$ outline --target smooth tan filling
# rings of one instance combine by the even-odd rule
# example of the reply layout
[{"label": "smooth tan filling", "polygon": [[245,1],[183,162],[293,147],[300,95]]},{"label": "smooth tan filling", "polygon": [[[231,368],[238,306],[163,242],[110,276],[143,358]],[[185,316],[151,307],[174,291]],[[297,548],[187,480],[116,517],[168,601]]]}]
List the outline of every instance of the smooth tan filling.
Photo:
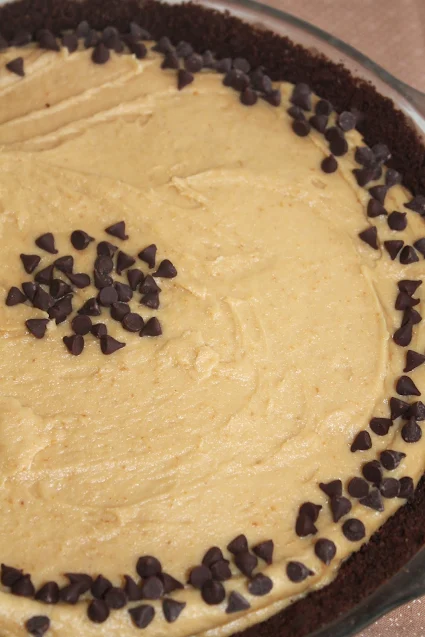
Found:
[{"label": "smooth tan filling", "polygon": [[[66,351],[61,338],[70,332],[69,324],[49,325],[47,336],[39,342],[26,332],[24,320],[46,315],[26,305],[0,308],[0,481],[0,561],[31,573],[37,586],[52,578],[65,584],[64,571],[100,572],[120,586],[123,573],[134,575],[138,555],[157,555],[166,571],[183,581],[212,544],[224,548],[236,534],[246,533],[250,546],[272,537],[276,545],[274,565],[263,569],[275,582],[271,594],[256,599],[247,592],[246,579],[232,566],[235,576],[225,584],[227,592],[238,590],[250,601],[251,610],[233,616],[224,614],[225,604],[210,608],[192,588],[171,595],[188,604],[172,629],[173,636],[226,635],[267,617],[309,591],[330,582],[340,564],[359,544],[346,541],[317,483],[359,475],[359,467],[388,447],[408,454],[392,476],[419,478],[423,471],[424,440],[411,446],[402,441],[397,424],[384,439],[373,435],[373,450],[353,454],[349,444],[373,416],[388,416],[387,400],[394,394],[394,380],[403,372],[405,351],[390,339],[402,316],[394,310],[398,279],[424,277],[424,260],[405,267],[363,244],[356,236],[369,224],[365,211],[369,195],[353,180],[353,149],[362,142],[357,132],[347,133],[350,149],[334,175],[324,175],[319,165],[328,152],[324,138],[314,131],[304,139],[293,134],[287,109],[292,86],[284,84],[282,106],[276,109],[261,100],[253,109],[240,105],[237,94],[222,85],[222,76],[204,72],[179,93],[174,72],[160,70],[160,58],[151,52],[146,60],[114,55],[106,66],[94,66],[86,50],[69,55],[25,49],[25,80],[0,70],[0,294],[32,277],[23,272],[19,253],[41,253],[43,267],[56,259],[34,247],[35,236],[53,231],[60,254],[74,254],[77,272],[90,271],[95,253],[94,243],[81,254],[71,248],[70,231],[81,228],[98,240],[109,239],[103,228],[125,218],[130,239],[119,246],[134,255],[151,242],[158,245],[158,260],[167,257],[177,266],[178,278],[162,281],[161,307],[157,313],[140,306],[137,294],[131,306],[146,318],[157,314],[165,333],[158,339],[131,337],[116,322],[108,322],[110,334],[128,345],[112,357],[102,356],[96,338],[87,338],[84,353],[76,359]],[[0,629],[5,637],[24,634],[23,622],[41,610],[51,617],[51,636],[137,634],[126,611],[115,611],[102,627],[88,622],[85,603],[50,607],[9,595],[0,592]],[[306,500],[323,505],[315,538],[298,539],[294,530],[297,509]],[[352,516],[362,519],[370,536],[405,501],[387,500],[382,515],[353,502]],[[392,233],[384,219],[376,219],[380,239],[401,238],[410,244],[424,232],[419,216],[409,212],[407,231]],[[323,536],[337,544],[337,558],[326,568],[314,555],[314,542]],[[290,583],[284,570],[288,559],[300,560],[316,573],[301,584]],[[409,195],[398,185],[386,197],[387,211],[401,210]],[[153,603],[158,613],[146,633],[157,636],[171,634],[158,602]],[[423,352],[425,338],[419,325],[410,348]],[[425,386],[421,367],[410,374],[419,388]],[[18,52],[10,50],[0,55],[0,68]],[[92,288],[78,292],[81,301],[94,295]]]}]

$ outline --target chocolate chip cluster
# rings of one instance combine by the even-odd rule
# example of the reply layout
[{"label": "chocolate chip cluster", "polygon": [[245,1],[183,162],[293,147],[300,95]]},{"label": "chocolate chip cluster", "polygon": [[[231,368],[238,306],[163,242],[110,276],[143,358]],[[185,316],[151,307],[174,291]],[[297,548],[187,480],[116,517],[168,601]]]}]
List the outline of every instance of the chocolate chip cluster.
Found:
[{"label": "chocolate chip cluster", "polygon": [[[35,254],[20,254],[21,262],[27,274],[33,274],[33,281],[23,281],[21,288],[14,286],[9,289],[5,302],[7,306],[15,306],[22,303],[28,303],[47,314],[48,318],[35,318],[26,320],[26,327],[33,336],[41,340],[45,335],[49,321],[54,320],[58,325],[68,320],[73,333],[63,337],[63,341],[70,354],[80,355],[84,350],[85,337],[90,334],[99,340],[102,354],[109,355],[124,347],[125,343],[118,341],[108,334],[107,325],[103,322],[94,322],[94,318],[101,316],[102,312],[108,311],[110,318],[121,323],[124,330],[143,336],[153,337],[162,335],[162,328],[157,316],[145,322],[141,315],[131,311],[129,302],[137,291],[141,294],[140,304],[155,310],[159,309],[161,289],[155,280],[159,278],[174,278],[177,274],[176,267],[167,259],[163,260],[152,274],[145,275],[139,268],[133,268],[137,259],[108,241],[100,241],[96,246],[96,256],[91,273],[74,272],[74,256],[66,255],[57,257],[54,262],[37,270],[42,258]],[[70,316],[74,313],[73,300],[75,289],[85,288],[92,285],[97,289],[97,295],[90,298],[81,305],[71,321]],[[86,249],[95,239],[82,230],[76,230],[71,233],[70,242],[75,250],[81,251]],[[58,254],[53,234],[49,232],[37,237],[35,243],[39,249],[51,254]],[[153,244],[141,250],[137,255],[151,270],[155,269],[157,247]],[[106,228],[106,233],[122,241],[128,239],[123,220]],[[126,273],[127,283],[114,279],[114,274],[121,276]]]}]

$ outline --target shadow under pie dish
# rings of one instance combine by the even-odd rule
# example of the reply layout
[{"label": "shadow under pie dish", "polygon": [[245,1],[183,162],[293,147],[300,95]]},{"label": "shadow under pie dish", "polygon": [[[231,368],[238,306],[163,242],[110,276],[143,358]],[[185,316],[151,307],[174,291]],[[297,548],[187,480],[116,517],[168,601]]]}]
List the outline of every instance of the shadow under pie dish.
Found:
[{"label": "shadow under pie dish", "polygon": [[1,262],[1,364],[2,496],[0,631],[5,635],[131,635],[143,630],[150,635],[277,635],[302,637],[349,609],[402,566],[423,543],[423,386],[424,339],[421,318],[424,247],[423,146],[404,116],[368,85],[352,78],[347,70],[282,38],[198,6],[85,1],[81,3],[13,3],[0,9],[0,194],[3,243]]}]

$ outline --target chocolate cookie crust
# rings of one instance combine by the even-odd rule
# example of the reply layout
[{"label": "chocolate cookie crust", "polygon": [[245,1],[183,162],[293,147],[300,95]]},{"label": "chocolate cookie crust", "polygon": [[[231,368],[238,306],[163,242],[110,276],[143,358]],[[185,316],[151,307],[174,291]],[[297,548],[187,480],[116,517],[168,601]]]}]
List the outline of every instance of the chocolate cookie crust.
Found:
[{"label": "chocolate cookie crust", "polygon": [[[111,24],[125,30],[132,19],[150,31],[155,39],[166,34],[174,41],[189,40],[197,50],[211,49],[219,56],[246,57],[253,66],[263,65],[274,80],[283,79],[294,83],[307,82],[318,95],[331,101],[340,112],[354,107],[367,114],[361,129],[369,146],[384,140],[394,152],[391,165],[403,174],[404,184],[416,194],[425,191],[424,147],[403,114],[395,110],[390,100],[379,95],[372,86],[352,77],[346,69],[321,57],[317,57],[286,39],[264,31],[258,32],[234,18],[191,5],[176,7],[161,5],[151,0],[143,4],[131,0],[127,2],[90,0],[82,4],[58,1],[22,2],[0,8],[0,22],[3,33],[8,39],[24,27],[32,33],[41,28],[50,28],[56,33],[67,28],[74,28],[82,20],[87,20],[92,27],[99,29]],[[352,607],[400,568],[425,541],[423,505],[425,496],[425,484],[422,479],[413,502],[400,509],[369,542],[366,546],[350,558],[340,570],[337,579],[330,586],[312,594],[266,622],[252,627],[243,633],[244,637],[302,637]]]}]

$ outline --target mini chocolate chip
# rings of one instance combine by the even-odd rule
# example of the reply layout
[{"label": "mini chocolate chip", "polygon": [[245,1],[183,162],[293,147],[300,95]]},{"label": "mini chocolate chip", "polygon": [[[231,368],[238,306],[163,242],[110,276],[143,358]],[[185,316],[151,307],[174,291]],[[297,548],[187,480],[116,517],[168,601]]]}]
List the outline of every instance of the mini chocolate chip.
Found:
[{"label": "mini chocolate chip", "polygon": [[15,286],[12,286],[9,290],[5,301],[6,305],[10,307],[26,302],[27,298],[25,294],[21,290]]},{"label": "mini chocolate chip", "polygon": [[402,320],[402,325],[404,325],[408,322],[409,322],[413,325],[415,325],[421,322],[422,318],[420,314],[415,309],[411,308],[409,308],[404,312]]},{"label": "mini chocolate chip", "polygon": [[390,471],[395,470],[399,466],[401,462],[406,456],[406,454],[402,452],[398,452],[393,450],[384,450],[380,455],[380,462],[384,468]]},{"label": "mini chocolate chip", "polygon": [[369,486],[367,481],[363,479],[358,477],[354,477],[348,482],[347,490],[350,496],[354,498],[362,498],[368,495],[369,491]]},{"label": "mini chocolate chip", "polygon": [[91,583],[91,592],[93,596],[97,599],[103,598],[105,594],[108,590],[112,588],[112,584],[110,580],[101,575],[100,575]]},{"label": "mini chocolate chip", "polygon": [[137,269],[131,269],[127,270],[127,277],[130,287],[132,291],[135,291],[139,285],[143,282],[144,278],[143,272],[141,270]]},{"label": "mini chocolate chip", "polygon": [[409,295],[412,296],[420,286],[421,286],[422,282],[421,280],[401,280],[397,284],[400,292],[404,292]]},{"label": "mini chocolate chip", "polygon": [[386,161],[391,158],[391,153],[387,145],[382,143],[376,143],[372,148],[373,154],[374,152],[375,157],[378,162],[382,163]]},{"label": "mini chocolate chip", "polygon": [[204,584],[208,581],[212,579],[212,575],[210,570],[207,566],[203,565],[199,565],[191,569],[188,581],[190,585],[197,589],[201,590]]},{"label": "mini chocolate chip", "polygon": [[171,42],[169,38],[166,36],[161,36],[157,43],[153,48],[152,46],[152,50],[164,53],[171,51],[174,51],[174,47]]},{"label": "mini chocolate chip", "polygon": [[425,215],[425,196],[421,195],[417,195],[410,201],[404,204],[404,208],[405,207],[421,215]]},{"label": "mini chocolate chip", "polygon": [[142,317],[136,313],[130,312],[124,318],[122,322],[123,328],[130,332],[140,332],[144,326],[144,322]]},{"label": "mini chocolate chip", "polygon": [[399,292],[396,300],[395,307],[396,310],[403,311],[407,309],[415,306],[419,304],[420,300],[414,298],[405,292]]},{"label": "mini chocolate chip", "polygon": [[138,559],[136,570],[140,577],[145,578],[156,575],[159,575],[162,571],[162,566],[159,560],[152,556],[143,556]]},{"label": "mini chocolate chip", "polygon": [[270,577],[266,576],[261,573],[257,573],[259,574],[254,575],[248,584],[248,589],[251,594],[255,596],[263,596],[267,594],[271,591],[273,587],[273,583]]},{"label": "mini chocolate chip", "polygon": [[252,548],[253,553],[263,560],[268,564],[271,564],[273,560],[273,556],[274,546],[273,540],[268,540],[261,542],[256,545]]},{"label": "mini chocolate chip", "polygon": [[337,119],[339,127],[344,131],[349,131],[355,128],[356,124],[356,119],[355,115],[351,112],[347,111],[343,111],[343,112],[339,114]]},{"label": "mini chocolate chip", "polygon": [[209,549],[208,550],[205,554],[202,561],[202,564],[208,567],[209,567],[214,563],[220,561],[224,559],[223,554],[220,548],[214,546]]},{"label": "mini chocolate chip", "polygon": [[332,112],[333,108],[332,104],[328,101],[324,99],[319,99],[315,106],[315,113],[319,115],[325,115],[329,116]]},{"label": "mini chocolate chip", "polygon": [[[62,340],[70,353],[76,356],[80,355],[84,348],[84,340],[83,336],[79,334],[68,336],[64,336]],[[82,317],[78,317],[79,319],[84,318]]]},{"label": "mini chocolate chip", "polygon": [[248,544],[246,536],[241,534],[234,538],[227,546],[227,550],[231,553],[235,555],[239,553],[248,551]]},{"label": "mini chocolate chip", "polygon": [[112,286],[113,284],[113,279],[109,275],[100,273],[96,270],[94,270],[93,274],[94,284],[97,289],[100,290],[106,287]]},{"label": "mini chocolate chip", "polygon": [[311,89],[307,84],[303,83],[299,83],[294,86],[290,101],[297,106],[305,110],[311,110]]},{"label": "mini chocolate chip", "polygon": [[304,581],[308,577],[315,574],[313,572],[300,562],[295,561],[291,561],[287,563],[286,572],[288,577],[292,582],[297,583]]},{"label": "mini chocolate chip", "polygon": [[36,293],[39,288],[38,284],[31,281],[32,282],[23,282],[22,285],[23,292],[30,301],[33,302]]},{"label": "mini chocolate chip", "polygon": [[87,610],[87,614],[90,620],[95,623],[101,623],[105,622],[108,618],[110,613],[109,609],[107,605],[102,599],[96,599],[91,601],[89,605]]},{"label": "mini chocolate chip", "polygon": [[61,298],[48,310],[49,318],[54,319],[57,325],[65,321],[67,317],[71,314],[73,310],[72,303],[72,298],[71,294]]},{"label": "mini chocolate chip", "polygon": [[33,597],[35,593],[35,589],[31,579],[30,575],[23,575],[11,585],[10,589],[12,594],[23,597],[29,597],[27,598]]},{"label": "mini chocolate chip", "polygon": [[388,168],[385,175],[385,182],[388,187],[390,187],[401,183],[402,181],[402,175],[395,170],[396,169]]},{"label": "mini chocolate chip", "polygon": [[[102,241],[98,243],[96,250],[99,257],[113,257],[115,253],[118,249],[118,247],[107,241]],[[101,269],[97,267],[95,261],[95,269],[98,269],[99,272],[107,274],[112,271],[113,267],[113,262],[110,270]],[[104,262],[99,262],[102,263]]]},{"label": "mini chocolate chip", "polygon": [[60,271],[66,274],[72,273],[73,272],[74,262],[74,258],[69,255],[65,255],[67,256],[60,257],[54,261],[54,266]]},{"label": "mini chocolate chip", "polygon": [[122,251],[119,251],[117,257],[117,261],[116,268],[117,274],[121,275],[123,270],[124,270],[130,267],[135,264],[135,259],[126,253]]},{"label": "mini chocolate chip", "polygon": [[67,273],[66,275],[73,285],[80,289],[87,287],[90,283],[90,276],[84,273]]},{"label": "mini chocolate chip", "polygon": [[249,603],[239,592],[233,591],[229,594],[228,602],[225,613],[229,614],[246,610],[251,607]]},{"label": "mini chocolate chip", "polygon": [[94,263],[94,270],[99,274],[103,276],[109,275],[113,271],[114,267],[113,261],[111,256],[107,255],[98,255]]},{"label": "mini chocolate chip", "polygon": [[41,284],[45,285],[49,285],[53,279],[53,275],[54,265],[52,264],[37,272],[37,273],[34,278],[35,281]]},{"label": "mini chocolate chip", "polygon": [[177,73],[177,86],[178,90],[181,90],[193,82],[194,78],[193,74],[188,71],[185,69],[179,69]]},{"label": "mini chocolate chip", "polygon": [[194,49],[193,49],[192,45],[185,41],[180,41],[177,45],[175,51],[176,49],[176,54],[180,57],[184,58],[188,57],[194,53]]},{"label": "mini chocolate chip", "polygon": [[329,147],[332,154],[337,157],[342,156],[346,154],[348,150],[348,144],[345,138],[341,137],[340,138],[334,137],[330,142]]},{"label": "mini chocolate chip", "polygon": [[225,581],[231,578],[232,576],[228,561],[223,559],[224,560],[219,560],[213,563],[210,568],[211,572],[212,578],[217,581]]},{"label": "mini chocolate chip", "polygon": [[34,616],[29,619],[25,622],[25,627],[28,633],[32,634],[35,637],[42,637],[48,630],[50,626],[50,620],[47,616],[43,616]]},{"label": "mini chocolate chip", "polygon": [[84,20],[80,22],[77,26],[75,33],[78,38],[84,38],[88,35],[90,31],[90,27],[88,22]]},{"label": "mini chocolate chip", "polygon": [[364,538],[366,534],[365,526],[359,519],[352,518],[345,521],[342,527],[343,534],[349,541],[353,542],[357,542]]},{"label": "mini chocolate chip", "polygon": [[382,469],[380,464],[378,460],[373,460],[366,463],[362,465],[362,473],[364,477],[367,481],[377,485],[379,485],[382,479]]},{"label": "mini chocolate chip", "polygon": [[161,325],[159,321],[156,317],[151,317],[146,323],[140,332],[140,336],[143,337],[147,336],[154,337],[162,335],[162,330]]},{"label": "mini chocolate chip", "polygon": [[77,50],[78,48],[78,39],[76,35],[72,33],[67,33],[62,36],[62,45],[67,49],[69,54],[71,54]]},{"label": "mini chocolate chip", "polygon": [[391,421],[399,417],[404,415],[408,411],[410,407],[409,403],[394,397],[393,396],[390,400]]},{"label": "mini chocolate chip", "polygon": [[98,316],[102,313],[96,298],[92,297],[92,298],[88,299],[78,311],[78,314],[82,315],[91,316]]},{"label": "mini chocolate chip", "polygon": [[306,121],[306,117],[303,111],[300,107],[294,105],[290,107],[287,111],[287,112],[290,116],[291,117],[296,120]]},{"label": "mini chocolate chip", "polygon": [[414,417],[413,418],[418,421],[422,421],[425,420],[425,405],[420,401],[416,401],[410,405],[409,409],[405,417],[406,418]]},{"label": "mini chocolate chip", "polygon": [[135,582],[133,578],[128,575],[124,575],[124,590],[127,597],[128,601],[138,601],[142,599],[141,587]]},{"label": "mini chocolate chip", "polygon": [[82,594],[90,590],[93,580],[91,576],[87,574],[83,573],[77,573],[69,572],[65,574],[66,576],[72,584],[77,584]]},{"label": "mini chocolate chip", "polygon": [[414,484],[412,478],[407,476],[401,478],[399,482],[400,486],[399,497],[405,499],[411,499],[414,495]]},{"label": "mini chocolate chip", "polygon": [[24,65],[24,61],[23,57],[19,56],[10,61],[6,63],[5,67],[11,72],[21,77],[25,77]]},{"label": "mini chocolate chip", "polygon": [[421,439],[422,435],[422,431],[420,427],[417,423],[414,418],[410,418],[408,422],[402,427],[401,431],[401,435],[403,439],[406,443],[416,443]]},{"label": "mini chocolate chip", "polygon": [[333,520],[336,523],[344,516],[350,512],[352,507],[350,500],[343,496],[333,496],[330,501],[330,506],[332,514]]},{"label": "mini chocolate chip", "polygon": [[100,337],[100,343],[102,354],[109,355],[114,353],[118,350],[126,346],[126,344],[118,341],[109,335],[105,335]]},{"label": "mini chocolate chip", "polygon": [[168,623],[172,623],[177,620],[184,608],[185,608],[186,604],[185,602],[179,602],[176,600],[167,598],[162,601],[162,608],[164,617]]},{"label": "mini chocolate chip", "polygon": [[388,190],[388,187],[384,185],[377,185],[377,186],[370,187],[369,192],[373,198],[383,205],[385,200],[386,195]]},{"label": "mini chocolate chip", "polygon": [[329,565],[334,558],[336,554],[336,546],[334,542],[325,538],[321,538],[316,542],[315,547],[315,554],[324,564]]},{"label": "mini chocolate chip", "polygon": [[121,39],[120,35],[118,31],[115,27],[109,26],[103,30],[102,36],[102,40],[105,45],[108,49],[113,50],[117,53],[121,53],[124,49],[124,45]]},{"label": "mini chocolate chip", "polygon": [[369,450],[372,446],[372,441],[370,435],[367,431],[363,430],[358,433],[355,438],[351,446],[351,452],[362,451]]},{"label": "mini chocolate chip", "polygon": [[[110,52],[103,42],[98,42],[95,44],[93,40],[94,47],[92,55],[92,60],[95,64],[102,65],[108,62],[110,58]],[[87,38],[85,44],[86,48],[92,48],[89,46],[93,43],[91,41],[89,45],[89,41]]]},{"label": "mini chocolate chip", "polygon": [[252,106],[256,104],[258,100],[258,98],[257,94],[254,90],[249,87],[247,87],[241,92],[240,97],[240,102],[244,105],[248,106]]},{"label": "mini chocolate chip", "polygon": [[388,214],[382,203],[377,200],[378,199],[372,198],[368,201],[367,212],[368,217],[373,218],[380,216],[384,216]]},{"label": "mini chocolate chip", "polygon": [[357,147],[355,153],[355,161],[363,166],[368,167],[373,167],[376,163],[376,158],[372,150],[369,147],[365,146],[363,147]]},{"label": "mini chocolate chip", "polygon": [[130,34],[134,37],[138,39],[145,40],[151,40],[153,39],[151,35],[147,30],[143,28],[138,24],[136,22],[132,21],[130,24]]},{"label": "mini chocolate chip", "polygon": [[152,621],[155,615],[155,610],[152,606],[144,604],[133,608],[128,611],[133,622],[136,627],[142,629],[146,628]]},{"label": "mini chocolate chip", "polygon": [[99,339],[103,336],[107,336],[107,328],[105,324],[103,323],[96,323],[98,324],[93,324],[91,330],[92,335]]},{"label": "mini chocolate chip", "polygon": [[82,230],[76,230],[72,232],[70,239],[72,244],[75,249],[79,250],[83,250],[95,239]]},{"label": "mini chocolate chip", "polygon": [[175,51],[169,51],[167,52],[166,52],[163,60],[161,64],[161,68],[164,69],[175,69],[173,70],[179,69],[179,59]]},{"label": "mini chocolate chip", "polygon": [[342,496],[342,481],[338,479],[339,480],[334,480],[327,483],[319,483],[319,486],[322,491],[331,498],[335,496]]},{"label": "mini chocolate chip", "polygon": [[103,598],[109,609],[117,610],[122,608],[126,606],[127,602],[127,598],[124,590],[118,587],[112,587],[106,592]]},{"label": "mini chocolate chip", "polygon": [[251,577],[253,571],[258,564],[258,560],[256,556],[247,551],[242,552],[238,552],[235,556],[235,563],[238,569],[246,576]]},{"label": "mini chocolate chip", "polygon": [[309,133],[311,129],[311,127],[309,123],[305,121],[297,119],[293,121],[292,125],[292,129],[297,136],[302,137],[306,137]]},{"label": "mini chocolate chip", "polygon": [[401,376],[398,380],[396,384],[396,390],[399,395],[408,396],[414,395],[415,396],[420,396],[421,393],[409,376]]},{"label": "mini chocolate chip", "polygon": [[22,262],[24,268],[27,273],[30,274],[37,268],[39,264],[41,259],[40,256],[32,254],[20,254],[20,258]]},{"label": "mini chocolate chip", "polygon": [[191,73],[196,73],[202,70],[203,66],[203,60],[202,56],[195,53],[193,53],[185,58],[184,63],[185,69]]},{"label": "mini chocolate chip", "polygon": [[270,94],[273,90],[273,86],[271,78],[267,75],[264,74],[263,70],[259,68],[255,71],[251,73],[250,78],[252,87],[256,90],[261,92],[265,94]]},{"label": "mini chocolate chip", "polygon": [[41,249],[51,254],[55,254],[59,251],[55,247],[55,242],[54,237],[52,233],[49,232],[39,236],[35,241],[35,244]]},{"label": "mini chocolate chip", "polygon": [[164,587],[164,593],[169,594],[175,590],[179,590],[184,589],[184,585],[173,577],[166,573],[161,573],[157,575],[162,582]]},{"label": "mini chocolate chip", "polygon": [[359,501],[362,505],[377,511],[382,512],[384,508],[382,497],[379,491],[375,488],[370,491],[368,495],[360,499]]},{"label": "mini chocolate chip", "polygon": [[147,53],[147,49],[144,43],[142,42],[138,42],[130,41],[129,43],[128,41],[128,46],[132,54],[135,55],[136,59],[143,59],[146,57]]},{"label": "mini chocolate chip", "polygon": [[229,72],[232,68],[232,59],[230,58],[222,58],[216,62],[215,68],[218,73],[225,74]]},{"label": "mini chocolate chip", "polygon": [[206,50],[203,54],[203,63],[204,67],[209,68],[215,68],[216,63],[213,55],[211,51],[210,50]]},{"label": "mini chocolate chip", "polygon": [[398,480],[394,478],[384,478],[381,483],[380,487],[379,487],[381,495],[385,498],[389,498],[387,499],[398,497],[400,490],[400,484]]},{"label": "mini chocolate chip", "polygon": [[413,244],[417,251],[420,252],[425,258],[425,238],[422,238],[414,242],[414,244]]},{"label": "mini chocolate chip", "polygon": [[328,122],[328,117],[325,115],[316,115],[318,114],[311,116],[308,121],[313,128],[319,132],[323,134],[325,132]]},{"label": "mini chocolate chip", "polygon": [[38,339],[44,338],[46,332],[47,326],[49,322],[49,319],[28,319],[25,324],[29,332]]},{"label": "mini chocolate chip", "polygon": [[211,579],[211,580],[206,581],[202,587],[201,592],[202,597],[205,602],[210,605],[215,605],[219,604],[224,600],[225,596],[225,589],[222,583]]},{"label": "mini chocolate chip", "polygon": [[378,178],[377,173],[377,169],[374,167],[365,168],[367,167],[359,169],[354,169],[352,171],[357,183],[361,187],[365,187],[369,182]]},{"label": "mini chocolate chip", "polygon": [[396,211],[392,211],[389,215],[387,220],[389,228],[395,231],[404,231],[407,225],[406,213]]},{"label": "mini chocolate chip", "polygon": [[391,419],[378,417],[373,417],[370,421],[369,425],[371,429],[375,434],[380,436],[384,436],[388,434],[389,429],[393,424]]},{"label": "mini chocolate chip", "polygon": [[402,372],[407,373],[411,371],[421,365],[425,362],[425,355],[424,355],[412,350],[408,350],[406,354],[406,365]]},{"label": "mini chocolate chip", "polygon": [[[155,267],[155,262],[157,250],[157,246],[155,244],[151,244],[139,252],[138,255],[139,259],[146,262],[151,269]],[[135,272],[139,272],[137,269]]]},{"label": "mini chocolate chip", "polygon": [[416,252],[412,246],[406,245],[405,245],[402,250],[400,254],[400,263],[401,263],[405,265],[413,263],[419,261],[419,257],[417,256]]},{"label": "mini chocolate chip", "polygon": [[60,299],[72,292],[72,287],[60,279],[53,279],[50,284],[49,291],[51,295],[54,299]]},{"label": "mini chocolate chip", "polygon": [[297,516],[295,528],[296,534],[300,537],[305,537],[309,535],[313,535],[317,533],[317,529],[312,519],[308,515],[300,514]]},{"label": "mini chocolate chip", "polygon": [[91,332],[92,325],[92,321],[88,315],[78,315],[73,318],[71,323],[71,327],[75,334],[83,336]]},{"label": "mini chocolate chip", "polygon": [[119,239],[124,240],[128,239],[128,235],[126,234],[126,230],[125,221],[121,221],[108,226],[105,230],[106,233]]},{"label": "mini chocolate chip", "polygon": [[401,240],[389,240],[384,242],[384,246],[390,256],[391,260],[395,260],[397,256],[405,243]]},{"label": "mini chocolate chip", "polygon": [[119,282],[115,282],[114,285],[118,295],[118,301],[123,302],[127,302],[131,300],[133,296],[133,292],[129,285]]},{"label": "mini chocolate chip", "polygon": [[114,286],[108,286],[103,288],[99,292],[97,299],[100,305],[105,307],[109,307],[118,301],[118,294]]},{"label": "mini chocolate chip", "polygon": [[368,245],[372,248],[376,250],[378,249],[377,233],[377,229],[374,225],[366,229],[358,234],[359,238]]},{"label": "mini chocolate chip", "polygon": [[251,69],[251,65],[249,63],[245,58],[238,57],[233,60],[233,68],[247,74],[249,73]]},{"label": "mini chocolate chip", "polygon": [[160,304],[158,292],[151,292],[142,296],[140,303],[152,309],[158,309]]},{"label": "mini chocolate chip", "polygon": [[321,168],[323,172],[329,174],[333,173],[337,170],[338,166],[338,162],[337,161],[333,155],[329,155],[328,157],[324,158],[322,162],[321,163]]},{"label": "mini chocolate chip", "polygon": [[59,600],[59,588],[56,582],[50,581],[43,585],[37,592],[35,596],[35,599],[44,603],[49,604],[56,604]]},{"label": "mini chocolate chip", "polygon": [[399,328],[394,332],[393,339],[396,344],[402,347],[405,347],[409,345],[412,339],[412,325],[411,321],[407,321]]},{"label": "mini chocolate chip", "polygon": [[52,32],[47,29],[41,29],[37,34],[37,38],[40,48],[48,50],[56,51],[60,51],[60,47],[55,37]]},{"label": "mini chocolate chip", "polygon": [[143,281],[139,288],[140,293],[145,294],[156,292],[158,293],[162,290],[161,289],[151,275],[147,275]]},{"label": "mini chocolate chip", "polygon": [[1,575],[0,579],[2,584],[7,587],[10,587],[22,577],[23,571],[19,569],[13,567],[9,567],[3,563],[1,565]]},{"label": "mini chocolate chip", "polygon": [[130,312],[130,306],[126,303],[121,302],[117,302],[112,305],[110,309],[110,314],[113,319],[117,321],[121,322],[126,315]]}]

